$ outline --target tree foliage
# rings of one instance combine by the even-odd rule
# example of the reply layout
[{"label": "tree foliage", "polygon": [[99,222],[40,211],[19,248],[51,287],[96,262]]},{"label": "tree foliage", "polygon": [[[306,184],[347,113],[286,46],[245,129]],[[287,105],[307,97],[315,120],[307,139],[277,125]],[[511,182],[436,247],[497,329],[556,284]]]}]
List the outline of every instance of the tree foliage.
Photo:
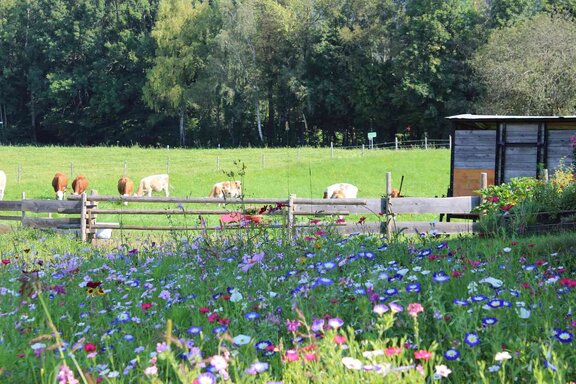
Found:
[{"label": "tree foliage", "polygon": [[543,115],[552,115],[573,114],[576,110],[576,25],[572,19],[564,14],[542,14],[532,19],[527,19],[517,25],[494,31],[487,44],[480,49],[474,57],[473,63],[477,76],[486,90],[478,106],[478,110],[485,113]]},{"label": "tree foliage", "polygon": [[449,130],[445,115],[478,111],[490,113],[572,113],[574,29],[575,0],[449,0],[438,2],[422,0],[31,0],[5,0],[0,2],[0,140],[4,142],[26,142],[80,144],[124,144],[202,146],[281,146],[330,144],[359,145],[367,142],[366,132],[377,131],[378,140],[390,141],[410,125],[412,138],[448,136]]}]

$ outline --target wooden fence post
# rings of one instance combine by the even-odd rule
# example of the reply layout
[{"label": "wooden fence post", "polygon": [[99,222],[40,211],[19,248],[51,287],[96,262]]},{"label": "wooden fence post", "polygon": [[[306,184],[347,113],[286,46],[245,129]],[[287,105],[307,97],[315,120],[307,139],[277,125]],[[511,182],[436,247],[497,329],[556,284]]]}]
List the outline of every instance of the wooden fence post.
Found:
[{"label": "wooden fence post", "polygon": [[389,239],[391,235],[393,227],[392,224],[392,213],[390,201],[392,192],[392,179],[391,172],[386,172],[386,207],[385,211],[386,223],[386,233]]},{"label": "wooden fence post", "polygon": [[[24,210],[21,211],[22,222],[24,221],[25,215],[26,215]],[[22,192],[21,195],[21,200],[25,200],[26,199],[25,194],[25,192]]]},{"label": "wooden fence post", "polygon": [[398,150],[399,146],[399,142],[397,137],[395,137],[395,150]]},{"label": "wooden fence post", "polygon": [[544,169],[543,172],[543,178],[545,182],[549,182],[549,173],[548,169]]},{"label": "wooden fence post", "polygon": [[334,148],[333,143],[332,141],[330,145],[331,153],[331,159],[335,158],[334,157]]},{"label": "wooden fence post", "polygon": [[294,209],[295,211],[294,204],[294,198],[297,197],[293,194],[290,194],[289,197],[288,202],[287,223],[287,229],[289,237],[292,237],[294,234]]},{"label": "wooden fence post", "polygon": [[81,237],[81,241],[85,242],[87,238],[86,231],[86,217],[87,219],[86,210],[86,205],[87,201],[85,192],[83,192],[81,196],[81,210],[80,225]]}]

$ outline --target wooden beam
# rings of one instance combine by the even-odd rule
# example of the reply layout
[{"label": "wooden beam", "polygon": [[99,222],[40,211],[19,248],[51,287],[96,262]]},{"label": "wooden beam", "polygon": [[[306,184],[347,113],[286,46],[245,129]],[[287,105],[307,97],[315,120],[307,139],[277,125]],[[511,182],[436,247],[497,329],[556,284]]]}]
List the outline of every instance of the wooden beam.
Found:
[{"label": "wooden beam", "polygon": [[390,211],[396,214],[412,214],[435,213],[470,213],[472,209],[480,204],[480,196],[466,196],[462,197],[436,198],[411,198],[407,197],[401,198],[391,198],[389,201],[390,207]]},{"label": "wooden beam", "polygon": [[26,212],[43,213],[61,213],[80,214],[82,207],[82,201],[50,200],[22,200],[21,205],[22,211]]}]

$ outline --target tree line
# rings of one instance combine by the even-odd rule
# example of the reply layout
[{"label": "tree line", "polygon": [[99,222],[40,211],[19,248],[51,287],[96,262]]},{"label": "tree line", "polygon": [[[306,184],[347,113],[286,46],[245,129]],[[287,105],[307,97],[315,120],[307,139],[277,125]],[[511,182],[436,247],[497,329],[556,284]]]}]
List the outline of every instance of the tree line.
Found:
[{"label": "tree line", "polygon": [[576,109],[576,0],[118,0],[2,0],[0,8],[0,142],[77,145],[164,145],[198,147],[326,145],[331,142],[343,145],[357,145],[367,142],[367,132],[377,132],[377,141],[390,141],[396,136],[446,138],[450,128],[444,116],[462,113],[572,115]]}]

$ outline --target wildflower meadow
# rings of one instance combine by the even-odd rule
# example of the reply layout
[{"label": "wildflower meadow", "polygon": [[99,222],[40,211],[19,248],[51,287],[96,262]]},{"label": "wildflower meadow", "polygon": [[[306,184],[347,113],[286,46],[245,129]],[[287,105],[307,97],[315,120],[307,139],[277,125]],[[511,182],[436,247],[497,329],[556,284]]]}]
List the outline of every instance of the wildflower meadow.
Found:
[{"label": "wildflower meadow", "polygon": [[309,383],[475,383],[569,383],[576,380],[576,355],[574,349],[576,286],[572,233],[562,234],[554,241],[547,237],[510,239],[499,238],[443,237],[423,234],[400,239],[357,233],[343,237],[328,227],[299,232],[292,236],[249,227],[232,233],[178,233],[161,242],[145,240],[105,247],[87,246],[60,234],[14,233],[10,246],[2,247],[0,273],[0,383]]}]

